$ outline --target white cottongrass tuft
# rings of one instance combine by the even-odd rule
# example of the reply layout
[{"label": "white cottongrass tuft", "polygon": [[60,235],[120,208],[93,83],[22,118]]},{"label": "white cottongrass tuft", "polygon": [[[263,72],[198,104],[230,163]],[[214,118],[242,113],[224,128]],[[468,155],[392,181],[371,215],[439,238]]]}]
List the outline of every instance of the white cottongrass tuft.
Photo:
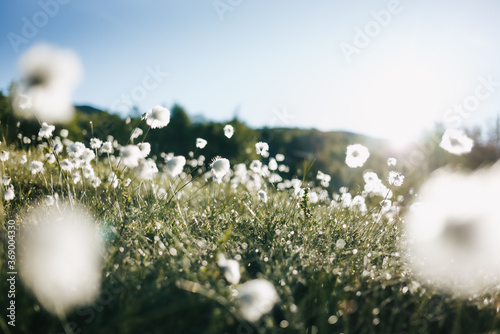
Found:
[{"label": "white cottongrass tuft", "polygon": [[45,122],[43,122],[38,134],[38,136],[44,138],[48,138],[52,137],[53,131],[55,130],[55,126],[51,125],[49,125]]},{"label": "white cottongrass tuft", "polygon": [[437,171],[425,182],[420,191],[421,202],[413,204],[405,221],[405,241],[402,245],[406,250],[407,259],[413,274],[421,281],[432,285],[444,292],[464,297],[469,297],[486,291],[500,284],[500,244],[499,240],[500,230],[500,215],[497,208],[497,193],[500,186],[500,164],[490,168],[479,170],[471,174],[454,173],[444,170]]},{"label": "white cottongrass tuft", "polygon": [[19,239],[19,271],[21,279],[47,311],[57,315],[62,315],[78,306],[91,304],[98,296],[100,291],[101,277],[100,267],[102,260],[103,243],[100,234],[91,218],[82,209],[73,209],[63,206],[59,206],[58,210],[41,207],[36,210],[27,218],[24,230]]},{"label": "white cottongrass tuft", "polygon": [[131,140],[133,140],[137,138],[141,135],[143,134],[143,130],[140,128],[135,128],[132,132],[131,136],[130,137]]},{"label": "white cottongrass tuft", "polygon": [[29,170],[31,171],[33,175],[43,171],[44,170],[43,165],[43,163],[39,161],[32,161],[29,165]]},{"label": "white cottongrass tuft", "polygon": [[103,143],[102,144],[102,145],[99,152],[102,154],[103,153],[112,154],[114,151],[113,145],[111,141],[107,141]]},{"label": "white cottongrass tuft", "polygon": [[138,177],[145,180],[151,180],[153,177],[158,171],[158,169],[155,163],[152,159],[142,160],[141,162],[137,168],[135,172]]},{"label": "white cottongrass tuft", "polygon": [[347,165],[351,168],[355,168],[362,167],[367,160],[369,158],[370,154],[367,148],[364,146],[360,144],[355,144],[353,145],[349,145],[346,150],[346,157],[345,161]]},{"label": "white cottongrass tuft", "polygon": [[232,125],[228,124],[224,127],[223,132],[224,130],[224,134],[227,138],[231,138],[232,137],[234,133],[234,129]]},{"label": "white cottongrass tuft", "polygon": [[392,167],[390,166],[395,166],[397,163],[397,159],[393,157],[391,157],[387,159],[387,166]]},{"label": "white cottongrass tuft", "polygon": [[399,187],[403,184],[405,176],[399,172],[395,171],[390,171],[388,177],[388,181],[390,185],[394,185],[395,187]]},{"label": "white cottongrass tuft", "polygon": [[206,146],[208,142],[205,139],[201,138],[197,138],[196,141],[196,147],[202,149],[206,147],[204,146]]},{"label": "white cottongrass tuft", "polygon": [[225,175],[229,172],[230,168],[230,163],[228,159],[218,156],[213,159],[213,160],[210,166],[214,177],[219,183]]},{"label": "white cottongrass tuft", "polygon": [[72,94],[74,89],[80,80],[82,73],[82,66],[79,59],[76,54],[71,51],[56,48],[47,44],[39,44],[32,47],[22,55],[19,62],[19,66],[22,76],[20,83],[16,89],[13,104],[15,112],[20,116],[26,118],[37,118],[42,121],[52,123],[60,123],[68,121],[73,117],[74,109],[72,102]]},{"label": "white cottongrass tuft", "polygon": [[230,259],[231,260],[227,260],[223,254],[220,254],[218,260],[217,264],[222,270],[224,274],[225,279],[231,284],[238,284],[240,280],[241,276],[240,271],[240,267],[238,261]]},{"label": "white cottongrass tuft", "polygon": [[90,141],[90,147],[93,149],[97,149],[101,148],[102,144],[102,141],[100,139],[96,138],[91,138]]},{"label": "white cottongrass tuft", "polygon": [[259,190],[258,193],[259,198],[265,203],[267,203],[268,198],[267,193],[263,190]]},{"label": "white cottongrass tuft", "polygon": [[439,146],[444,149],[450,153],[457,155],[462,155],[471,152],[472,148],[474,144],[473,140],[466,136],[464,132],[460,130],[456,129],[447,129],[443,135],[442,140]]},{"label": "white cottongrass tuft", "polygon": [[256,149],[256,153],[262,156],[263,157],[268,157],[269,155],[269,151],[268,153],[269,147],[269,146],[267,143],[263,142],[259,142],[255,144]]},{"label": "white cottongrass tuft", "polygon": [[125,166],[130,167],[137,167],[139,163],[139,160],[143,158],[143,154],[138,146],[134,145],[129,145],[125,146],[120,149],[120,154],[121,160]]},{"label": "white cottongrass tuft", "polygon": [[186,163],[186,160],[184,156],[174,156],[166,162],[166,170],[169,175],[173,177],[174,177],[182,173],[184,167]]},{"label": "white cottongrass tuft", "polygon": [[61,161],[60,164],[61,169],[68,172],[71,172],[74,167],[74,165],[69,159],[65,159]]},{"label": "white cottongrass tuft", "polygon": [[146,142],[141,143],[137,144],[137,146],[140,150],[141,152],[142,158],[146,158],[149,155],[151,151],[151,147],[150,143]]},{"label": "white cottongrass tuft", "polygon": [[60,132],[60,136],[63,138],[67,138],[69,134],[69,131],[66,129],[61,129]]},{"label": "white cottongrass tuft", "polygon": [[6,188],[3,193],[5,202],[6,201],[10,201],[14,199],[15,198],[15,194],[14,189],[12,185],[11,185],[7,187]]},{"label": "white cottongrass tuft", "polygon": [[157,128],[162,128],[168,125],[170,121],[170,110],[162,106],[157,106],[153,107],[147,114],[146,118],[146,122],[150,127],[154,129]]},{"label": "white cottongrass tuft", "polygon": [[264,279],[254,279],[243,284],[237,288],[238,292],[239,310],[242,317],[249,322],[257,322],[264,314],[268,313],[273,309],[274,305],[278,300],[278,295],[272,283]]},{"label": "white cottongrass tuft", "polygon": [[4,150],[0,151],[0,161],[4,162],[8,160],[9,158],[9,152],[7,151],[2,151]]}]

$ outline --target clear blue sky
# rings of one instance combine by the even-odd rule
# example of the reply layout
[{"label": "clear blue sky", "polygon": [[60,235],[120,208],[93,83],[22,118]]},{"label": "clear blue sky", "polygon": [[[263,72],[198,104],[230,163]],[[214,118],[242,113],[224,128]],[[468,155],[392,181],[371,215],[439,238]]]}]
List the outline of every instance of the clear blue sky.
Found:
[{"label": "clear blue sky", "polygon": [[[188,1],[118,0],[65,0],[52,16],[43,13],[43,6],[57,0],[26,1],[1,1],[0,10],[0,89],[5,91],[11,81],[19,78],[16,61],[23,51],[40,41],[75,50],[83,61],[85,76],[74,96],[75,104],[88,104],[105,109],[125,109],[120,97],[138,90],[151,67],[169,73],[155,88],[147,91],[144,99],[132,101],[143,111],[157,104],[180,104],[192,115],[201,114],[209,119],[222,121],[231,119],[235,114],[251,126],[286,126],[313,127],[323,130],[347,130],[400,140],[409,139],[434,120],[447,119],[448,125],[466,127],[491,121],[500,109],[500,86],[478,88],[482,94],[479,103],[463,116],[446,110],[467,101],[473,105],[473,98],[481,79],[500,82],[500,19],[500,1],[459,1],[403,0],[399,1],[265,0],[192,0]],[[9,32],[22,37],[25,21],[34,24],[38,21],[37,32],[15,48],[9,38]],[[359,30],[372,36],[360,37]]]}]

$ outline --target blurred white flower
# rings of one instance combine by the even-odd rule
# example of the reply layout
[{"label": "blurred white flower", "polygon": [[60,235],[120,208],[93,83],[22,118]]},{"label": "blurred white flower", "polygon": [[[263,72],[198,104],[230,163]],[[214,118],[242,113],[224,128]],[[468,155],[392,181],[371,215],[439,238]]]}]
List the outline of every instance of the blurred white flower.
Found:
[{"label": "blurred white flower", "polygon": [[0,161],[4,162],[8,160],[9,158],[9,152],[7,151],[0,151]]},{"label": "blurred white flower", "polygon": [[5,189],[3,195],[4,193],[4,200],[6,201],[10,201],[14,199],[15,197],[14,189],[12,185],[10,185]]},{"label": "blurred white flower", "polygon": [[360,144],[355,144],[353,145],[349,145],[346,150],[346,159],[345,161],[347,165],[351,168],[355,168],[362,167],[367,160],[369,158],[370,154],[367,148],[364,146]]},{"label": "blurred white flower", "polygon": [[279,153],[277,154],[276,155],[276,161],[281,162],[285,160],[285,156],[283,154]]},{"label": "blurred white flower", "polygon": [[268,164],[268,166],[269,170],[274,171],[278,169],[278,165],[277,161],[273,158],[270,158]]},{"label": "blurred white flower", "polygon": [[269,153],[268,154],[269,146],[267,143],[263,142],[259,142],[255,144],[256,149],[256,153],[264,157],[267,157]]},{"label": "blurred white flower", "polygon": [[53,131],[55,130],[55,126],[51,125],[49,125],[45,122],[43,122],[38,134],[38,136],[44,138],[48,138],[52,137]]},{"label": "blurred white flower", "polygon": [[55,155],[50,153],[47,153],[45,156],[46,161],[50,164],[53,164],[56,160]]},{"label": "blurred white flower", "polygon": [[443,135],[442,140],[440,144],[440,147],[451,153],[456,155],[460,155],[465,154],[471,152],[472,148],[474,144],[473,140],[466,136],[464,132],[460,130],[456,129],[447,129]]},{"label": "blurred white flower", "polygon": [[74,167],[74,165],[69,159],[65,159],[61,161],[60,164],[61,169],[68,172],[71,172]]},{"label": "blurred white flower", "polygon": [[397,164],[397,159],[392,157],[391,157],[387,159],[387,164],[389,167],[394,166]]},{"label": "blurred white flower", "polygon": [[331,176],[322,172],[319,169],[317,175],[316,179],[320,180],[322,186],[326,188],[327,186],[328,188],[331,180]]},{"label": "blurred white flower", "polygon": [[72,118],[74,111],[71,96],[82,75],[82,66],[76,54],[71,51],[56,48],[46,44],[39,44],[32,47],[24,54],[20,58],[19,65],[22,76],[20,83],[15,92],[13,107],[18,115],[25,118],[33,118],[36,116],[41,121],[53,123],[60,123],[68,121]]},{"label": "blurred white flower", "polygon": [[500,284],[500,241],[500,215],[497,208],[497,193],[500,186],[500,164],[490,168],[479,170],[471,174],[454,173],[444,170],[437,171],[425,182],[420,191],[421,203],[412,206],[405,220],[405,241],[402,245],[406,250],[407,261],[416,277],[434,286],[444,292],[466,297],[481,293]]},{"label": "blurred white flower", "polygon": [[8,176],[3,176],[2,180],[2,184],[5,188],[6,187],[10,184],[11,180],[12,179]]},{"label": "blurred white flower", "polygon": [[238,292],[239,308],[242,317],[249,322],[257,322],[261,317],[263,315],[271,311],[278,300],[278,296],[274,286],[269,281],[262,279],[255,279],[242,284],[237,288]]},{"label": "blurred white flower", "polygon": [[167,163],[166,164],[166,168],[167,172],[170,176],[174,177],[178,175],[182,172],[184,167],[186,163],[186,160],[184,156],[176,156],[165,162]]},{"label": "blurred white flower", "polygon": [[43,163],[39,161],[32,161],[29,165],[29,170],[31,171],[33,175],[43,171],[44,170],[43,165]]},{"label": "blurred white flower", "polygon": [[23,164],[25,164],[27,162],[27,158],[26,154],[23,154],[20,159],[20,163]]},{"label": "blurred white flower", "polygon": [[137,167],[139,163],[139,161],[142,157],[142,153],[138,146],[134,145],[128,145],[120,148],[120,154],[121,160],[125,166],[130,167]]},{"label": "blurred white flower", "polygon": [[145,180],[150,180],[153,178],[154,174],[158,172],[158,169],[155,163],[152,159],[148,159],[142,161],[137,168],[135,172],[138,177]]},{"label": "blurred white flower", "polygon": [[44,200],[44,203],[49,206],[51,206],[55,204],[55,200],[54,196],[50,195],[47,195]]},{"label": "blurred white flower", "polygon": [[399,187],[403,184],[405,176],[402,174],[396,171],[390,171],[389,173],[388,180],[389,184],[394,186]]},{"label": "blurred white flower", "polygon": [[159,106],[155,106],[152,110],[147,113],[146,123],[153,129],[158,128],[162,128],[166,126],[167,126],[170,121],[170,110],[162,106],[157,105]]},{"label": "blurred white flower", "polygon": [[202,149],[207,145],[207,141],[205,139],[201,138],[197,138],[196,141],[196,147]]},{"label": "blurred white flower", "polygon": [[224,274],[225,279],[231,284],[238,284],[241,277],[240,271],[240,267],[238,261],[230,259],[231,260],[227,260],[223,254],[220,254],[218,260],[217,264],[222,270]]},{"label": "blurred white flower", "polygon": [[132,132],[130,139],[133,140],[137,138],[141,135],[143,134],[143,130],[139,128],[135,128]]},{"label": "blurred white flower", "polygon": [[103,153],[112,154],[114,152],[113,145],[111,141],[107,141],[103,143],[102,144],[102,145],[99,152],[102,154]]},{"label": "blurred white flower", "polygon": [[91,138],[90,141],[90,147],[93,149],[99,149],[102,145],[102,141],[100,139],[96,138]]},{"label": "blurred white flower", "polygon": [[151,151],[151,147],[150,143],[146,142],[141,143],[137,144],[137,147],[140,149],[142,158],[146,158],[150,153]]},{"label": "blurred white flower", "polygon": [[62,138],[66,138],[69,134],[69,131],[66,129],[61,129],[60,131],[60,135]]},{"label": "blurred white flower", "polygon": [[96,188],[101,184],[101,179],[99,177],[95,176],[91,178],[90,182],[93,187]]},{"label": "blurred white flower", "polygon": [[27,219],[19,239],[19,270],[21,278],[25,284],[33,293],[46,310],[54,314],[60,315],[82,305],[87,305],[93,302],[99,295],[102,274],[100,268],[102,260],[103,243],[100,234],[90,217],[82,209],[71,209],[61,205],[58,210],[47,210],[47,207],[41,207],[33,212]]},{"label": "blurred white flower", "polygon": [[264,190],[259,190],[258,193],[259,198],[265,203],[266,203],[268,199],[267,194]]},{"label": "blurred white flower", "polygon": [[212,168],[212,172],[215,178],[219,183],[225,175],[229,172],[230,168],[230,163],[228,159],[218,156],[213,159],[213,160],[210,166]]},{"label": "blurred white flower", "polygon": [[75,142],[71,144],[67,147],[67,149],[68,155],[73,158],[78,158],[82,155],[86,148],[84,144],[80,142]]},{"label": "blurred white flower", "polygon": [[227,125],[226,124],[224,128],[223,131],[224,129],[224,134],[227,138],[231,138],[232,137],[234,133],[234,129],[232,125],[228,124]]},{"label": "blurred white flower", "polygon": [[249,168],[254,172],[260,174],[262,171],[262,162],[258,160],[254,160],[250,163]]}]

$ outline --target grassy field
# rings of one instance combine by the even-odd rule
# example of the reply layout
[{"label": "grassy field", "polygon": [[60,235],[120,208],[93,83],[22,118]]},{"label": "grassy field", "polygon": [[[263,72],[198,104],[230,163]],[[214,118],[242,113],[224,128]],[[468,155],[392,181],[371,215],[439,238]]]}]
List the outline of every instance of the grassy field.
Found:
[{"label": "grassy field", "polygon": [[[363,184],[357,190],[341,189],[337,195],[325,193],[318,181],[282,180],[268,168],[255,169],[258,163],[246,162],[246,175],[241,165],[219,179],[213,179],[210,165],[194,163],[204,151],[197,149],[180,174],[173,176],[172,167],[165,161],[170,156],[156,157],[155,163],[159,171],[146,176],[135,167],[126,167],[117,145],[114,153],[100,153],[98,148],[90,150],[97,154],[78,167],[78,160],[86,160],[74,150],[74,143],[51,137],[25,145],[25,150],[16,150],[2,142],[2,149],[10,154],[1,164],[4,190],[3,206],[2,243],[0,254],[2,277],[7,277],[8,241],[7,232],[10,220],[15,222],[18,243],[16,269],[33,254],[27,253],[22,257],[21,238],[33,228],[30,213],[39,212],[43,224],[44,215],[67,207],[79,207],[89,212],[104,242],[99,270],[101,284],[98,293],[89,304],[68,308],[54,314],[29,287],[20,269],[16,283],[15,300],[16,309],[15,327],[8,325],[5,309],[12,298],[8,298],[9,282],[3,278],[0,284],[2,312],[0,328],[5,333],[347,333],[500,333],[499,299],[496,293],[461,299],[440,293],[415,278],[405,262],[403,237],[407,195],[387,183],[388,166],[380,166],[379,177],[394,193],[387,207],[380,206],[385,197],[363,193]],[[277,293],[270,306],[261,308],[263,314],[254,320],[243,307],[256,296],[243,298],[243,284],[261,278],[271,283]],[[241,279],[235,280],[235,267],[228,268],[220,256],[237,261]],[[49,163],[55,142],[63,146],[55,162]],[[64,158],[77,164],[71,171],[65,170]],[[43,167],[33,165],[32,161],[40,161]],[[263,291],[268,297],[273,291]],[[270,160],[262,158],[264,165]]]}]

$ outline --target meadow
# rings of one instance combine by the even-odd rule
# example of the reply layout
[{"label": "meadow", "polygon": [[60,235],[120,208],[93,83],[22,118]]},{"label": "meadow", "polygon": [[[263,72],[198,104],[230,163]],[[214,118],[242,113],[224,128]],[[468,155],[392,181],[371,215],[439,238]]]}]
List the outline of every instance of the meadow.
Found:
[{"label": "meadow", "polygon": [[[220,142],[235,140],[241,128],[227,124],[209,128],[213,137],[183,142],[190,152],[159,151],[160,132],[176,131],[170,109],[157,105],[142,116],[126,120],[127,136],[123,138],[94,133],[102,124],[88,122],[90,130],[51,125],[58,122],[57,109],[68,122],[66,87],[54,91],[49,78],[33,76],[14,91],[9,102],[14,105],[4,116],[15,112],[20,121],[4,123],[0,154],[2,183],[0,264],[2,268],[0,329],[6,333],[346,333],[500,333],[500,277],[498,213],[495,206],[500,178],[500,165],[483,166],[475,171],[461,171],[460,165],[425,174],[426,180],[416,180],[398,158],[371,151],[352,137],[341,145],[342,156],[330,162],[356,176],[357,184],[331,187],[340,177],[318,169],[315,160],[303,159],[301,166],[283,150],[261,140],[247,140],[245,154],[232,161]],[[446,130],[436,145],[440,153],[465,157],[481,147],[460,130]],[[37,117],[35,133],[28,133],[23,118],[32,111]],[[50,56],[49,67],[62,65]],[[210,149],[219,156],[205,155]],[[35,63],[43,61],[38,52]]]}]

